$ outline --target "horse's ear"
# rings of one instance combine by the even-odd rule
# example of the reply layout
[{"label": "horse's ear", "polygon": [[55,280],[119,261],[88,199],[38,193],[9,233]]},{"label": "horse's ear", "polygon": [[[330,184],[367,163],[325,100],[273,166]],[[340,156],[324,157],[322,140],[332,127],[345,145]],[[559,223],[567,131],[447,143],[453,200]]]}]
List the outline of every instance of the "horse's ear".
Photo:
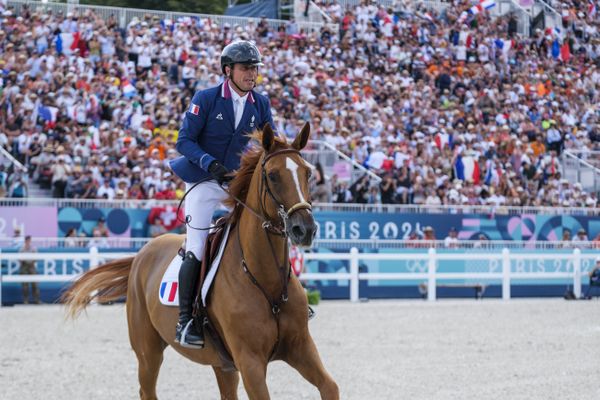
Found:
[{"label": "horse's ear", "polygon": [[263,128],[262,131],[262,145],[265,150],[265,151],[269,151],[271,148],[273,144],[274,140],[274,133],[269,123],[266,123]]},{"label": "horse's ear", "polygon": [[301,131],[296,137],[293,143],[292,142],[292,147],[298,151],[304,148],[307,144],[310,133],[310,126],[309,122],[306,122],[303,127]]}]

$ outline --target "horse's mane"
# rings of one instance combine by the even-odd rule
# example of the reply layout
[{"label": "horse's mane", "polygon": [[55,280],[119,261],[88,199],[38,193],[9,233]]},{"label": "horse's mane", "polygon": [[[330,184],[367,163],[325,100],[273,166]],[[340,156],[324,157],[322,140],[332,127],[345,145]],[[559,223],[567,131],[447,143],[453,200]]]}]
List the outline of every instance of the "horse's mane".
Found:
[{"label": "horse's mane", "polygon": [[[242,156],[239,170],[235,174],[234,179],[230,182],[229,189],[230,196],[223,202],[226,206],[233,209],[230,219],[230,223],[235,223],[240,217],[243,207],[238,206],[234,196],[243,202],[246,202],[247,197],[251,181],[255,170],[264,152],[262,145],[263,132],[258,130],[249,135],[252,145]],[[289,147],[285,139],[275,135],[272,149],[275,150]]]}]

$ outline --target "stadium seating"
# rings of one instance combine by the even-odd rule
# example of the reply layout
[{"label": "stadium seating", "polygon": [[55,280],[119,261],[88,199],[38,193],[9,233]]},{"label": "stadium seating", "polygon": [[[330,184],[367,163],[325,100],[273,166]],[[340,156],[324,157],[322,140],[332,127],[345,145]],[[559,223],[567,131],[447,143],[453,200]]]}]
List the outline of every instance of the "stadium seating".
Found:
[{"label": "stadium seating", "polygon": [[339,26],[338,32],[325,27],[315,32],[306,32],[292,22],[276,29],[267,24],[220,25],[207,18],[166,19],[157,15],[136,16],[123,27],[113,17],[104,19],[86,7],[65,14],[24,7],[2,10],[0,25],[0,64],[3,88],[0,115],[0,145],[30,169],[27,177],[7,166],[0,170],[0,196],[26,196],[21,183],[46,185],[56,198],[171,199],[183,197],[184,185],[169,172],[167,160],[178,155],[174,148],[178,126],[194,92],[220,83],[219,54],[223,46],[234,39],[256,40],[265,58],[255,90],[270,96],[278,132],[293,135],[304,120],[311,121],[315,138],[324,141],[384,178],[379,185],[367,179],[351,180],[345,171],[327,171],[313,189],[324,202],[534,206],[597,207],[596,189],[566,179],[561,157],[565,151],[578,152],[596,150],[598,137],[600,36],[597,11],[581,2],[566,2],[562,29],[549,29],[524,36],[516,33],[509,17],[493,18],[486,12],[471,12],[472,2],[455,2],[441,13],[398,3],[392,10],[369,2],[345,10],[336,1],[320,1],[321,6]]}]

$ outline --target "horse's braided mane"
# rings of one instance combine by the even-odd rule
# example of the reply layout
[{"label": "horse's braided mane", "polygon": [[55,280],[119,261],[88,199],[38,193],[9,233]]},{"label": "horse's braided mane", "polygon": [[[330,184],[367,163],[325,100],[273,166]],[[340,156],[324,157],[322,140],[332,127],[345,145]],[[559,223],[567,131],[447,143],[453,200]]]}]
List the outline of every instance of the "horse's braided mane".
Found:
[{"label": "horse's braided mane", "polygon": [[[233,196],[245,203],[246,201],[251,181],[255,170],[264,151],[262,145],[262,131],[256,130],[249,137],[252,144],[245,152],[242,156],[239,170],[235,174],[234,178],[231,182],[228,190],[231,195],[223,202],[226,206],[234,210],[229,218],[231,223],[235,223],[239,218],[243,207],[239,206],[236,207],[237,203]],[[275,135],[272,151],[290,147],[284,139]]]}]

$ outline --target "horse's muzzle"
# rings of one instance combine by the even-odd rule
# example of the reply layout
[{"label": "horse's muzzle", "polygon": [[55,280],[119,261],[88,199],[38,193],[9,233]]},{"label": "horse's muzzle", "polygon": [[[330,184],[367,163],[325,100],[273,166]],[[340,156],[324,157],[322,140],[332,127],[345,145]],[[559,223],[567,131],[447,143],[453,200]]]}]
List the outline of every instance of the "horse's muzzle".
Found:
[{"label": "horse's muzzle", "polygon": [[316,234],[316,225],[311,211],[307,210],[299,210],[290,216],[287,226],[287,233],[293,244],[299,246],[310,247]]}]

